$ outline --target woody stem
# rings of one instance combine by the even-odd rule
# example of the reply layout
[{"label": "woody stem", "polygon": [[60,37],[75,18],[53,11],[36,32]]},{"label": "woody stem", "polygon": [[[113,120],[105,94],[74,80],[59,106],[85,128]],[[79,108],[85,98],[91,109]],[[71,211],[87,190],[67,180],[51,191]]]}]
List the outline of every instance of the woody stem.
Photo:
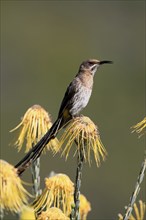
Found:
[{"label": "woody stem", "polygon": [[82,173],[84,158],[83,149],[81,146],[78,152],[78,159],[77,163],[76,178],[75,184],[74,199],[74,203],[75,205],[73,210],[71,214],[71,220],[79,220],[79,210],[80,202],[79,198],[80,194],[81,183]]},{"label": "woody stem", "polygon": [[130,202],[126,210],[126,212],[123,218],[123,220],[128,220],[132,212],[134,203],[135,202],[137,197],[140,190],[140,186],[144,178],[146,167],[146,158],[145,158],[142,164],[142,166],[139,174],[138,177],[135,187],[134,192],[133,191],[132,195],[130,199]]}]

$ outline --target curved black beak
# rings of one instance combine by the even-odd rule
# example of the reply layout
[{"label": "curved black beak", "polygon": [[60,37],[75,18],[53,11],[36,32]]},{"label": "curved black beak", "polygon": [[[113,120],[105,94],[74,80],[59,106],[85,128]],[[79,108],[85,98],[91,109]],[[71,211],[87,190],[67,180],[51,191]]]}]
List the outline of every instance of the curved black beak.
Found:
[{"label": "curved black beak", "polygon": [[99,62],[100,65],[105,64],[113,64],[113,61],[110,61],[104,60]]}]

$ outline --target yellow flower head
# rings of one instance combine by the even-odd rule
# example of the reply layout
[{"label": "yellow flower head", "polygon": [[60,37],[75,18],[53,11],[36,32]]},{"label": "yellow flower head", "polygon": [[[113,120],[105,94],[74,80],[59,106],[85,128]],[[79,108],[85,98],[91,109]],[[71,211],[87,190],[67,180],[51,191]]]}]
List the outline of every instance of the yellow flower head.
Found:
[{"label": "yellow flower head", "polygon": [[72,196],[74,192],[74,185],[73,183],[67,175],[63,174],[58,174],[56,175],[45,179],[45,183],[46,187],[43,192],[34,205],[34,207],[36,210],[37,211],[46,207],[49,208],[52,206],[62,209],[63,211],[66,215],[70,214],[71,210]]},{"label": "yellow flower head", "polygon": [[[145,132],[146,134],[146,128],[145,130],[146,126],[146,116],[142,121],[131,127],[134,129],[132,132],[136,132],[139,134],[141,135],[139,137],[143,135]],[[141,133],[142,134],[140,134],[140,133]]]},{"label": "yellow flower head", "polygon": [[21,209],[23,205],[27,203],[27,198],[29,194],[24,188],[22,185],[22,181],[21,180],[18,176],[17,173],[17,169],[16,169],[11,165],[5,161],[4,160],[0,160],[0,207],[2,210],[5,209],[9,210],[13,212],[19,212]]},{"label": "yellow flower head", "polygon": [[43,212],[39,215],[38,220],[68,220],[70,219],[66,216],[65,215],[61,210],[55,207],[51,207],[53,208],[46,209],[48,210]]},{"label": "yellow flower head", "polygon": [[89,211],[91,211],[91,206],[89,201],[88,203],[88,201],[84,195],[80,194],[79,198],[80,202],[79,212],[80,214],[80,219],[85,220],[86,220],[87,216]]},{"label": "yellow flower head", "polygon": [[28,206],[24,206],[22,209],[21,213],[20,214],[20,220],[36,220],[35,215],[34,209],[32,207]]},{"label": "yellow flower head", "polygon": [[[135,202],[134,205],[134,210],[135,214],[133,215],[130,216],[128,220],[144,220],[145,218],[144,219],[146,210],[146,204],[140,200],[139,203],[139,209],[138,207]],[[123,217],[120,213],[119,216],[119,220],[123,220]],[[135,218],[134,216],[135,215]]]},{"label": "yellow flower head", "polygon": [[77,145],[77,150],[78,152],[81,148],[83,149],[84,159],[90,163],[91,159],[90,160],[91,152],[92,151],[93,151],[95,160],[98,167],[100,164],[100,158],[102,157],[103,161],[104,160],[107,153],[101,141],[97,126],[92,122],[90,118],[83,116],[79,116],[81,117],[77,117],[72,120],[67,127],[60,140],[59,149],[64,143],[65,141],[66,145],[62,154],[65,155],[66,155],[66,160],[68,156],[73,143],[75,142]]},{"label": "yellow flower head", "polygon": [[[25,152],[28,152],[32,146],[36,144],[47,131],[51,128],[52,124],[50,116],[42,107],[38,105],[34,105],[26,111],[25,115],[23,116],[22,120],[18,126],[11,130],[11,132],[12,132],[18,129],[19,127],[20,131],[17,141],[13,144],[18,147],[18,151],[20,151],[25,140],[26,140],[26,148]],[[51,148],[54,152],[58,145],[58,141],[55,137],[55,139],[53,139],[47,144],[47,148],[49,149]]]}]

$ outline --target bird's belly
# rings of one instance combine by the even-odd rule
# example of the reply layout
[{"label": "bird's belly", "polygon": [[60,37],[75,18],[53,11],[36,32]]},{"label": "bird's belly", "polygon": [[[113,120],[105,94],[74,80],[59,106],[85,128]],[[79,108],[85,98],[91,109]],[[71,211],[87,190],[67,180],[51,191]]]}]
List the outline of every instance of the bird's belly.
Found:
[{"label": "bird's belly", "polygon": [[82,86],[74,96],[72,101],[72,105],[70,109],[70,111],[69,111],[72,116],[78,115],[83,108],[85,108],[89,101],[91,94],[92,90],[83,86]]}]

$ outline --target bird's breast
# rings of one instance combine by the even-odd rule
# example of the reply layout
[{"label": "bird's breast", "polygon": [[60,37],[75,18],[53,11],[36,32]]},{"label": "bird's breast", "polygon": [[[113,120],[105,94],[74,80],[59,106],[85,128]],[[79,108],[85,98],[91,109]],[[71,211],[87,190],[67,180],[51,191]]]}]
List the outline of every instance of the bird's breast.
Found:
[{"label": "bird's breast", "polygon": [[92,89],[93,85],[93,75],[88,71],[84,71],[86,72],[81,72],[78,76],[80,81],[82,85],[90,89]]},{"label": "bird's breast", "polygon": [[84,108],[85,108],[89,101],[91,95],[92,89],[91,89],[87,87],[82,84],[81,85],[76,93],[74,94],[72,107],[71,107],[70,111],[71,115],[76,116],[74,115],[78,115],[79,112]]}]

